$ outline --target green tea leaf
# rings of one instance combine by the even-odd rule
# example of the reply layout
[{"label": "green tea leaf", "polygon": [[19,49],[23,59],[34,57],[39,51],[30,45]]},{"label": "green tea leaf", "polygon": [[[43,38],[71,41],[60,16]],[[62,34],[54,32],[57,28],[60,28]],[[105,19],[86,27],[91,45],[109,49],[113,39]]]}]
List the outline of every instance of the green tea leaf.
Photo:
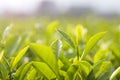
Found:
[{"label": "green tea leaf", "polygon": [[44,45],[42,45],[33,43],[30,45],[30,49],[34,52],[33,53],[37,54],[39,58],[49,66],[54,73],[58,76],[59,75],[58,70],[57,58],[56,57],[51,48]]},{"label": "green tea leaf", "polygon": [[109,77],[111,73],[111,71],[109,71],[103,74],[99,77],[95,80],[109,80]]},{"label": "green tea leaf", "polygon": [[76,44],[78,45],[79,44],[79,40],[82,39],[84,30],[82,25],[78,24],[80,25],[77,25],[76,30]]},{"label": "green tea leaf", "polygon": [[86,61],[81,61],[79,62],[80,70],[82,70],[86,75],[86,76],[90,73],[92,69],[92,65]]},{"label": "green tea leaf", "polygon": [[22,70],[20,75],[19,80],[24,80],[25,76],[26,78],[27,73],[30,69],[31,67],[31,63],[27,63]]},{"label": "green tea leaf", "polygon": [[106,33],[107,32],[101,32],[97,34],[90,38],[88,42],[87,43],[86,48],[85,48],[81,57],[81,60],[85,58],[85,57],[94,46]]},{"label": "green tea leaf", "polygon": [[17,70],[14,76],[15,78],[15,80],[19,80],[18,79],[20,76],[23,69],[27,63],[22,65],[17,69]]},{"label": "green tea leaf", "polygon": [[62,70],[68,71],[67,70],[70,66],[71,64],[69,60],[70,59],[68,59],[62,54],[60,54],[60,61],[64,64],[62,68]]},{"label": "green tea leaf", "polygon": [[110,80],[114,80],[114,79],[120,72],[120,67],[118,67],[112,74],[110,77]]},{"label": "green tea leaf", "polygon": [[99,61],[107,58],[109,51],[110,50],[101,50],[101,49],[95,54],[94,59],[94,63],[98,62]]},{"label": "green tea leaf", "polygon": [[12,64],[12,68],[14,68],[19,62],[23,57],[28,49],[30,47],[28,46],[26,47],[19,52],[15,58]]},{"label": "green tea leaf", "polygon": [[59,22],[58,21],[54,21],[50,23],[47,28],[47,35],[50,35],[48,36],[52,35],[56,28],[59,24]]},{"label": "green tea leaf", "polygon": [[35,69],[39,71],[38,72],[45,76],[48,80],[49,80],[56,77],[54,73],[49,67],[50,66],[46,66],[48,65],[42,62],[33,62],[32,64]]},{"label": "green tea leaf", "polygon": [[4,64],[0,62],[0,76],[1,74],[0,79],[5,80],[7,79],[9,71],[8,70],[6,67],[6,65],[4,65]]},{"label": "green tea leaf", "polygon": [[77,72],[79,68],[78,65],[72,64],[74,65],[71,65],[67,71],[67,75],[65,80],[74,80],[75,76],[75,75]]},{"label": "green tea leaf", "polygon": [[71,47],[76,48],[75,45],[75,43],[74,42],[68,34],[60,30],[57,30],[58,32],[61,36],[62,38],[63,36],[63,38]]},{"label": "green tea leaf", "polygon": [[95,80],[95,74],[93,70],[92,70],[87,77],[87,80]]},{"label": "green tea leaf", "polygon": [[4,53],[4,52],[3,50],[0,54],[0,62],[2,60]]},{"label": "green tea leaf", "polygon": [[[101,65],[99,70],[96,74],[96,78],[98,78],[110,71],[111,71],[112,65],[111,67],[111,62],[109,61],[104,61]],[[108,77],[107,75],[106,77]]]},{"label": "green tea leaf", "polygon": [[115,56],[115,60],[116,58],[119,63],[120,61],[120,50],[118,46],[113,44],[113,45],[110,46],[110,50],[111,48],[113,55]]},{"label": "green tea leaf", "polygon": [[53,51],[55,54],[58,60],[62,46],[62,41],[61,40],[57,40],[55,41],[51,44],[51,49],[52,47]]},{"label": "green tea leaf", "polygon": [[15,53],[19,50],[18,49],[20,46],[22,39],[22,37],[20,36],[14,36],[6,42],[6,46],[5,47],[8,54],[9,52],[10,57],[11,55],[15,55],[13,54]]},{"label": "green tea leaf", "polygon": [[29,80],[35,80],[35,79],[37,72],[35,68],[31,68],[33,69],[31,70],[30,71],[27,78]]}]

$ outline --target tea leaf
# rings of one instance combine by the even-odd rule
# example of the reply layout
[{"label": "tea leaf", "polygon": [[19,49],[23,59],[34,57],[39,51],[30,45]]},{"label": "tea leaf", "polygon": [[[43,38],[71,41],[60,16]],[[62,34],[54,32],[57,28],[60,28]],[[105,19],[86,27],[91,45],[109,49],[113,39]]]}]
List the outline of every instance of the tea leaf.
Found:
[{"label": "tea leaf", "polygon": [[101,49],[95,54],[94,59],[94,63],[98,62],[99,61],[107,58],[109,51],[110,50],[101,50]]},{"label": "tea leaf", "polygon": [[58,21],[54,21],[50,23],[47,28],[47,35],[50,35],[48,36],[52,35],[56,28],[59,24],[59,22]]},{"label": "tea leaf", "polygon": [[33,67],[36,67],[34,68],[40,72],[38,73],[41,73],[43,75],[49,80],[56,77],[54,73],[49,67],[50,66],[46,66],[48,65],[42,62],[34,62],[32,63]]},{"label": "tea leaf", "polygon": [[12,64],[12,68],[14,68],[21,59],[22,59],[29,47],[28,45],[27,47],[26,47],[19,52],[15,58]]},{"label": "tea leaf", "polygon": [[75,76],[75,75],[77,72],[79,68],[78,65],[72,64],[67,71],[67,75],[65,80],[74,80]]},{"label": "tea leaf", "polygon": [[[111,62],[109,61],[104,61],[100,67],[99,71],[96,73],[96,77],[99,78],[103,75],[110,71],[111,71],[112,65],[111,67]],[[107,76],[106,76],[107,78],[109,77]]]},{"label": "tea leaf", "polygon": [[15,80],[17,80],[20,76],[23,69],[27,63],[22,65],[17,69],[17,70],[14,76],[15,78]]},{"label": "tea leaf", "polygon": [[86,75],[86,76],[90,73],[92,69],[92,65],[86,61],[81,61],[79,62],[80,70],[82,70]]},{"label": "tea leaf", "polygon": [[58,68],[57,59],[51,48],[43,45],[33,43],[30,45],[30,49],[34,52],[33,53],[37,54],[39,58],[49,66],[54,73],[58,76],[59,75],[58,71]]},{"label": "tea leaf", "polygon": [[0,62],[2,60],[4,53],[4,49],[0,54]]},{"label": "tea leaf", "polygon": [[81,57],[81,60],[85,58],[85,57],[94,46],[106,33],[107,32],[102,32],[100,33],[99,33],[90,38],[89,41],[88,41],[86,46]]},{"label": "tea leaf", "polygon": [[120,67],[118,67],[112,74],[110,77],[110,80],[114,80],[114,79],[120,72]]},{"label": "tea leaf", "polygon": [[75,48],[75,43],[74,42],[68,34],[60,30],[57,30],[60,35],[71,47]]},{"label": "tea leaf", "polygon": [[62,68],[62,70],[68,71],[67,70],[70,66],[71,64],[69,60],[70,59],[67,59],[62,53],[60,56],[60,61],[64,64]]},{"label": "tea leaf", "polygon": [[24,80],[25,76],[26,78],[27,73],[30,69],[31,65],[31,63],[27,63],[22,70],[20,75],[19,80]]},{"label": "tea leaf", "polygon": [[53,51],[55,54],[58,60],[62,46],[62,41],[61,40],[57,40],[55,41],[51,44],[51,49],[52,47]]},{"label": "tea leaf", "polygon": [[78,43],[81,38],[82,40],[83,34],[83,26],[79,24],[78,26],[77,24],[76,31],[76,42],[77,46],[79,43]]},{"label": "tea leaf", "polygon": [[29,73],[27,79],[30,80],[34,80],[36,76],[37,71],[35,70],[37,69],[33,68],[32,69]]}]

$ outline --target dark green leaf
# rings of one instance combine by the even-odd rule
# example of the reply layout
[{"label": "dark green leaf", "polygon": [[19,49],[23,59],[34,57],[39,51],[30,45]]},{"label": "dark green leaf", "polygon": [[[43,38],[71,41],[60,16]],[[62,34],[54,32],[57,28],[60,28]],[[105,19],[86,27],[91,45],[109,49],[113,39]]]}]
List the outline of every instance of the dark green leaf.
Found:
[{"label": "dark green leaf", "polygon": [[72,64],[74,65],[71,65],[67,71],[67,75],[65,80],[74,80],[75,78],[75,76],[79,68],[78,65]]},{"label": "dark green leaf", "polygon": [[69,60],[62,54],[60,54],[60,59],[63,64],[64,64],[62,68],[62,70],[66,70],[65,71],[69,68],[71,64]]},{"label": "dark green leaf", "polygon": [[75,48],[75,43],[74,42],[68,34],[60,30],[57,30],[58,32],[61,36],[62,38],[63,36],[63,38],[71,47]]}]

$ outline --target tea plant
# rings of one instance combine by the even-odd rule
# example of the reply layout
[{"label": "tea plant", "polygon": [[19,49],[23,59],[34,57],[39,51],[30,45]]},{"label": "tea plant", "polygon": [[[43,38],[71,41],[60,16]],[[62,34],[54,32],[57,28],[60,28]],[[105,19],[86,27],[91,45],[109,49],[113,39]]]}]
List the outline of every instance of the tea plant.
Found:
[{"label": "tea plant", "polygon": [[[114,44],[104,43],[102,46],[102,40],[100,43],[100,41],[105,34],[107,34],[107,32],[101,32],[94,35],[87,40],[88,39],[85,35],[85,28],[80,25],[78,25],[75,30],[76,34],[75,35],[71,37],[70,35],[65,32],[59,29],[57,29],[57,34],[61,37],[59,38],[57,37],[58,39],[54,41],[48,46],[44,44],[34,43],[30,42],[26,37],[22,36],[22,40],[21,37],[14,37],[12,41],[11,42],[7,41],[6,36],[10,33],[6,30],[4,31],[3,36],[1,41],[0,66],[0,79],[3,80],[119,80],[120,78],[120,67],[118,67],[120,59],[119,53],[120,53],[118,48]],[[59,22],[55,22],[48,26],[48,27],[46,31],[46,35],[47,41],[53,34],[55,29]],[[65,52],[64,48],[65,48],[73,50],[73,54],[76,56],[68,57],[69,52]],[[12,46],[9,50],[8,44]],[[69,47],[67,46],[66,48],[65,44],[66,46],[68,42]],[[25,47],[22,50],[21,47]],[[115,62],[115,58],[117,59]],[[107,48],[103,48],[106,47],[107,45]],[[118,68],[115,67],[117,66]]]}]

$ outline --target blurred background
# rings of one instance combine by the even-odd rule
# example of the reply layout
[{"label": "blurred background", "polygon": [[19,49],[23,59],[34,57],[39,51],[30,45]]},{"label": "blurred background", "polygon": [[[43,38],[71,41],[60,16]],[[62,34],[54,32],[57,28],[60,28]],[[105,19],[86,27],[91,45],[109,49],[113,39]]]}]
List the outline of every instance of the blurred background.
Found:
[{"label": "blurred background", "polygon": [[[118,38],[119,34],[116,33],[119,33],[120,31],[120,1],[118,0],[0,0],[0,34],[2,34],[4,30],[8,25],[12,25],[12,31],[13,35],[15,33],[19,35],[20,35],[19,32],[27,31],[33,30],[34,33],[34,31],[33,29],[37,27],[40,27],[40,30],[45,29],[53,22],[53,24],[55,20],[55,26],[57,23],[57,28],[68,28],[65,30],[67,30],[72,33],[72,27],[73,28],[77,26],[75,25],[81,24],[86,28],[88,29],[88,33],[92,34],[91,35],[101,31],[108,31],[109,33],[108,39],[112,39],[114,37],[119,43],[120,41]],[[69,28],[71,28],[71,29],[70,31]],[[93,28],[94,26],[94,30]],[[115,35],[117,34],[117,36]]]},{"label": "blurred background", "polygon": [[11,17],[15,17],[13,18],[19,17],[21,18],[37,16],[37,17],[40,16],[52,16],[57,17],[61,16],[72,17],[89,16],[87,15],[98,16],[108,18],[114,18],[114,17],[118,18],[120,15],[120,1],[118,0],[0,0],[0,17],[3,18],[8,17],[6,18]]}]

